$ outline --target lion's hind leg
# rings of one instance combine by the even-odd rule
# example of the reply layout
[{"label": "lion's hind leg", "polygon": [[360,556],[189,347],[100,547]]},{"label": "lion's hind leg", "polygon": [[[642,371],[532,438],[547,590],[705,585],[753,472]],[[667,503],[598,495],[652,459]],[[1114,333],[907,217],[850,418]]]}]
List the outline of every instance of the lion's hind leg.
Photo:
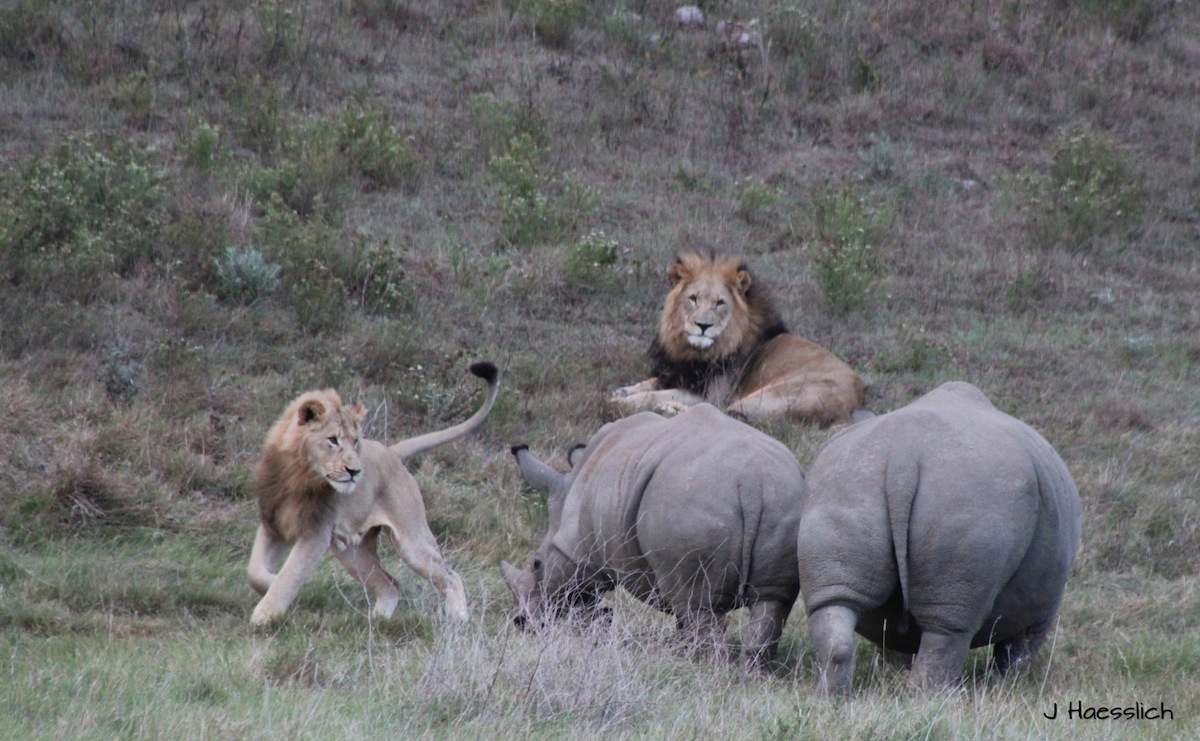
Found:
[{"label": "lion's hind leg", "polygon": [[374,528],[356,545],[334,552],[335,556],[351,576],[369,588],[374,593],[375,603],[372,613],[379,617],[390,618],[394,612],[400,597],[399,582],[384,568],[377,551],[379,528]]},{"label": "lion's hind leg", "polygon": [[454,618],[465,621],[468,617],[465,592],[461,579],[444,561],[436,541],[426,522],[423,506],[418,500],[407,518],[398,518],[395,511],[390,512],[388,527],[394,546],[406,564],[417,574],[431,583],[443,595],[447,613]]}]

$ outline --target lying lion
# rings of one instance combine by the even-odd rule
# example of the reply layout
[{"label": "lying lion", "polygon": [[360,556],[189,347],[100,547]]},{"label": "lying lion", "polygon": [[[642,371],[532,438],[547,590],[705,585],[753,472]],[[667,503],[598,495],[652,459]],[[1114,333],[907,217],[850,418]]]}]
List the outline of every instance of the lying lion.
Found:
[{"label": "lying lion", "polygon": [[[376,550],[379,533],[385,529],[399,555],[418,574],[432,583],[444,596],[448,613],[459,620],[467,617],[466,597],[460,578],[444,561],[428,525],[419,486],[405,467],[405,459],[458,439],[480,426],[493,406],[499,387],[498,371],[492,363],[476,363],[469,370],[489,383],[489,392],[481,408],[466,421],[442,431],[415,437],[390,446],[360,438],[363,405],[344,406],[335,390],[310,391],[295,399],[269,431],[255,476],[260,519],[247,570],[251,586],[263,596],[250,617],[253,624],[263,624],[284,613],[329,551],[334,555],[354,578],[373,589],[376,601],[373,613],[390,618],[400,597],[397,580],[384,569]],[[290,546],[291,551],[278,574],[276,568]]]},{"label": "lying lion", "polygon": [[779,314],[742,261],[709,253],[681,253],[667,271],[672,287],[665,300],[658,332],[649,350],[653,376],[640,383],[615,390],[611,402],[625,413],[647,410],[672,414],[706,400],[729,413],[749,419],[782,419],[824,425],[850,420],[851,414],[864,406],[864,383],[845,362],[818,344],[788,332]]}]

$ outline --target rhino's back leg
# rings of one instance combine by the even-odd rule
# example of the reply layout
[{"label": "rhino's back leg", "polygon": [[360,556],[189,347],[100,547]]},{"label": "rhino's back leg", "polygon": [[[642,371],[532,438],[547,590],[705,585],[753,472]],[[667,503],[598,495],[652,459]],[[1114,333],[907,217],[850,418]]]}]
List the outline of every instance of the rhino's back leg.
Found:
[{"label": "rhino's back leg", "polygon": [[943,688],[957,682],[961,675],[970,647],[972,636],[971,632],[940,633],[927,630],[922,633],[920,647],[914,660],[910,680],[913,685],[924,688]]},{"label": "rhino's back leg", "polygon": [[782,631],[790,613],[794,603],[770,600],[757,601],[751,608],[750,614],[744,637],[741,658],[744,665],[762,668],[774,658]]},{"label": "rhino's back leg", "polygon": [[820,694],[826,697],[849,695],[855,665],[856,647],[854,631],[858,618],[854,610],[841,605],[831,604],[813,611],[808,617],[810,636],[816,650],[818,665],[818,687]]},{"label": "rhino's back leg", "polygon": [[999,674],[1003,675],[1012,667],[1022,661],[1032,657],[1037,653],[1054,623],[1054,619],[1050,618],[1030,626],[1011,638],[996,643],[993,649],[992,666]]}]

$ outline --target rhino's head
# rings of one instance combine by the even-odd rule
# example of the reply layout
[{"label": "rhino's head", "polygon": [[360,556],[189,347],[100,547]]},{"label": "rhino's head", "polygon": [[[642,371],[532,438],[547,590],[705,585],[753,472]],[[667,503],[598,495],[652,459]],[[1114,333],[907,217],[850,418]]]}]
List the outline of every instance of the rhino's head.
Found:
[{"label": "rhino's head", "polygon": [[[556,471],[533,456],[525,446],[516,446],[512,451],[524,479],[532,487],[548,493],[549,530],[542,544],[535,553],[528,568],[520,570],[506,561],[501,562],[501,572],[517,603],[518,612],[513,622],[523,629],[539,627],[557,618],[572,616],[597,617],[609,613],[601,604],[600,594],[603,590],[597,579],[581,574],[574,560],[553,543],[561,521],[564,500],[570,487],[570,477]],[[572,465],[581,446],[576,446],[568,457]]]}]

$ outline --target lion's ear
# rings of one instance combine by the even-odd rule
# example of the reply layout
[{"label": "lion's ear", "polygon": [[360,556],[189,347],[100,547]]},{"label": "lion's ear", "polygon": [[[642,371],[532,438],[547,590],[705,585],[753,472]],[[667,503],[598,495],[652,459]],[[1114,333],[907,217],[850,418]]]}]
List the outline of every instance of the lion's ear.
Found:
[{"label": "lion's ear", "polygon": [[687,280],[690,276],[690,271],[684,263],[681,257],[677,257],[676,261],[672,264],[668,270],[668,276],[671,286],[673,287],[683,281]]},{"label": "lion's ear", "polygon": [[321,401],[314,399],[310,399],[301,404],[298,411],[298,423],[302,426],[316,422],[319,423],[324,419],[327,411],[325,406]]},{"label": "lion's ear", "polygon": [[735,276],[735,288],[743,297],[748,292],[752,284],[752,278],[749,272],[745,269],[739,269]]},{"label": "lion's ear", "polygon": [[356,402],[353,406],[348,409],[349,413],[356,422],[361,424],[365,416],[366,409],[361,402]]}]

